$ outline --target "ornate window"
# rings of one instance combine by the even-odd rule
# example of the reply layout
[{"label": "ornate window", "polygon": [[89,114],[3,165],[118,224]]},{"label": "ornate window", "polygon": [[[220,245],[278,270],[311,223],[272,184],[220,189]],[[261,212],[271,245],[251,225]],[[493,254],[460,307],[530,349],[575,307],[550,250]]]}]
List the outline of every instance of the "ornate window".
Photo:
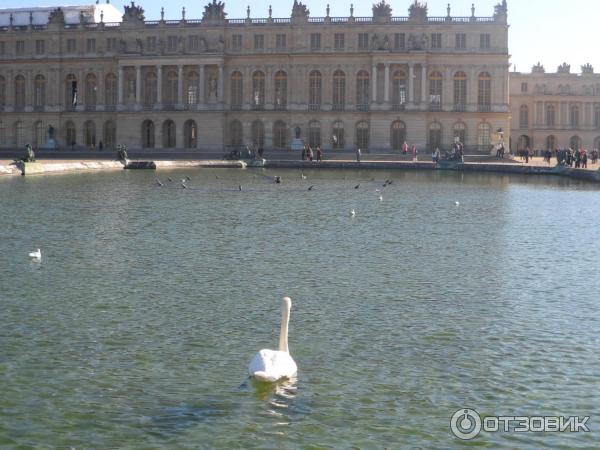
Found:
[{"label": "ornate window", "polygon": [[570,121],[571,127],[575,129],[580,127],[579,126],[579,107],[575,105],[573,105],[570,110]]},{"label": "ornate window", "polygon": [[243,130],[241,122],[239,120],[235,120],[230,123],[229,131],[230,137],[230,142],[232,146],[241,146],[243,143]]},{"label": "ornate window", "polygon": [[466,137],[467,139],[466,130],[466,126],[463,122],[458,122],[454,124],[453,131],[453,136],[454,138],[458,138],[461,143],[466,143]]},{"label": "ornate window", "polygon": [[366,70],[362,70],[358,72],[356,80],[357,83],[356,88],[356,100],[357,110],[362,111],[368,111],[370,99],[369,94],[369,74]]},{"label": "ornate window", "polygon": [[260,149],[264,148],[265,138],[265,130],[263,122],[259,120],[257,120],[252,123],[252,131],[251,129],[252,137],[252,144],[255,148]]},{"label": "ornate window", "polygon": [[236,71],[231,74],[231,108],[235,110],[241,109],[243,104],[243,75],[238,71]]},{"label": "ornate window", "polygon": [[190,119],[191,120],[186,121],[184,125],[184,148],[196,148],[198,140],[198,130],[197,125],[195,121]]},{"label": "ornate window", "polygon": [[23,122],[21,121],[16,121],[13,127],[13,141],[14,145],[18,147],[22,147],[24,144],[24,129]]},{"label": "ornate window", "polygon": [[165,99],[165,105],[169,107],[173,106],[177,103],[178,99],[178,76],[177,72],[173,71],[168,71],[166,75],[166,88],[164,93]]},{"label": "ornate window", "polygon": [[142,148],[155,148],[155,127],[153,122],[149,120],[145,120],[142,124],[141,132],[142,134]]},{"label": "ornate window", "polygon": [[162,130],[163,134],[163,148],[176,148],[176,128],[175,123],[171,120],[164,121]]},{"label": "ornate window", "polygon": [[322,78],[321,73],[317,70],[312,70],[309,75],[309,111],[318,111],[321,109],[322,97]]},{"label": "ornate window", "polygon": [[282,149],[286,148],[287,144],[287,127],[284,121],[279,120],[274,123],[273,130],[273,144],[275,148]]},{"label": "ornate window", "polygon": [[460,71],[454,75],[454,111],[465,111],[467,102],[467,77],[464,72]]},{"label": "ornate window", "polygon": [[78,102],[78,93],[77,78],[72,74],[68,74],[65,80],[65,109],[73,109],[77,106]]},{"label": "ornate window", "polygon": [[442,125],[438,122],[434,122],[429,125],[428,134],[428,145],[431,150],[441,147],[442,141]]},{"label": "ornate window", "polygon": [[580,149],[581,147],[581,140],[579,136],[575,135],[570,138],[570,148],[574,150]]},{"label": "ornate window", "polygon": [[185,97],[185,101],[187,105],[193,105],[198,104],[199,100],[198,96],[199,82],[199,75],[194,71],[192,71],[187,74],[185,88],[186,86],[185,93],[186,93]]},{"label": "ornate window", "polygon": [[15,109],[22,110],[25,106],[26,98],[25,77],[22,75],[17,75],[15,78]]},{"label": "ornate window", "polygon": [[90,120],[84,123],[84,143],[87,148],[96,148],[96,130],[94,122]]},{"label": "ornate window", "polygon": [[343,122],[339,121],[334,122],[332,129],[332,145],[333,149],[344,149],[345,145],[345,140],[344,127]]},{"label": "ornate window", "polygon": [[556,148],[556,140],[555,136],[551,135],[548,135],[546,139],[546,149],[553,150]]},{"label": "ornate window", "polygon": [[392,104],[394,110],[402,110],[405,105],[407,100],[406,77],[406,73],[402,70],[396,70],[392,76]]},{"label": "ornate window", "polygon": [[491,75],[487,72],[482,72],[478,78],[478,107],[479,111],[483,112],[487,112],[491,111]]},{"label": "ornate window", "polygon": [[391,123],[391,136],[390,140],[392,149],[395,150],[400,150],[402,146],[406,139],[406,126],[404,122],[398,120]]},{"label": "ornate window", "polygon": [[254,109],[263,109],[265,104],[265,74],[261,71],[255,71],[252,77],[252,84],[253,88],[252,95],[252,104]]},{"label": "ornate window", "polygon": [[429,92],[430,92],[429,104],[430,110],[433,110],[437,111],[441,110],[442,100],[442,81],[443,81],[441,73],[437,71],[431,73],[429,78],[430,88]]},{"label": "ornate window", "polygon": [[309,123],[308,135],[309,139],[309,145],[314,148],[321,146],[321,127],[319,121],[314,120]]},{"label": "ornate window", "polygon": [[275,75],[275,88],[274,97],[275,101],[274,108],[277,110],[285,110],[287,107],[287,74],[283,71],[278,71]]},{"label": "ornate window", "polygon": [[76,130],[75,125],[72,121],[68,121],[65,125],[65,144],[72,147],[76,145],[77,142],[76,137]]},{"label": "ornate window", "polygon": [[489,150],[490,145],[491,131],[491,127],[489,123],[485,123],[478,124],[478,131],[477,140],[480,150],[485,151]]},{"label": "ornate window", "polygon": [[114,108],[117,103],[117,78],[114,74],[110,73],[105,76],[105,106],[109,109]]},{"label": "ornate window", "polygon": [[523,129],[529,127],[529,121],[528,106],[526,105],[521,105],[520,109],[519,118],[519,127]]},{"label": "ornate window", "polygon": [[368,149],[369,145],[369,124],[365,121],[359,121],[356,126],[356,140],[355,138],[356,147],[363,150]]},{"label": "ornate window", "polygon": [[146,72],[144,79],[143,94],[143,104],[146,109],[150,109],[158,102],[157,93],[157,77],[154,71]]},{"label": "ornate window", "polygon": [[116,142],[116,128],[114,122],[110,121],[106,121],[104,125],[103,134],[103,147],[109,149],[114,149]]},{"label": "ornate window", "polygon": [[343,111],[345,108],[345,102],[346,80],[345,73],[340,70],[336,70],[333,75],[333,96],[332,100],[333,104],[333,111]]},{"label": "ornate window", "polygon": [[36,75],[34,82],[34,107],[36,110],[40,110],[44,108],[46,103],[46,78],[42,75]]},{"label": "ornate window", "polygon": [[85,109],[90,110],[95,109],[97,102],[97,77],[93,74],[87,74],[85,82]]},{"label": "ornate window", "polygon": [[555,125],[555,110],[554,106],[550,104],[550,105],[547,106],[546,111],[546,125],[549,127],[554,127]]},{"label": "ornate window", "polygon": [[46,136],[46,132],[45,127],[42,121],[36,121],[33,126],[33,148],[40,148],[44,144]]}]

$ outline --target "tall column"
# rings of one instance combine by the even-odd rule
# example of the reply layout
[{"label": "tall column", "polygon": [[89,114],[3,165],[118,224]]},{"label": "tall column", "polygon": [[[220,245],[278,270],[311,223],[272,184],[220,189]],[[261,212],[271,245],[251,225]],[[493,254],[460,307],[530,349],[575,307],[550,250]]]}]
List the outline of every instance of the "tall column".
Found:
[{"label": "tall column", "polygon": [[118,78],[117,82],[118,96],[118,105],[121,106],[123,105],[123,82],[124,80],[123,67],[120,66],[118,69]]},{"label": "tall column", "polygon": [[409,71],[408,84],[407,89],[408,87],[407,98],[407,102],[410,104],[414,102],[414,64],[410,63],[409,64]]},{"label": "tall column", "polygon": [[141,94],[142,83],[141,76],[141,66],[137,65],[139,66],[136,66],[136,108],[139,108],[142,103]]},{"label": "tall column", "polygon": [[178,94],[177,101],[178,107],[183,107],[183,65],[179,65],[178,68]]},{"label": "tall column", "polygon": [[422,70],[421,71],[421,100],[424,106],[426,107],[428,103],[428,96],[427,91],[428,93],[427,84],[427,66],[423,64],[421,66]]},{"label": "tall column", "polygon": [[534,102],[533,105],[533,111],[532,122],[531,127],[535,129],[536,127],[537,129],[538,121],[538,102]]},{"label": "tall column", "polygon": [[105,82],[104,80],[105,76],[105,72],[103,68],[98,69],[97,94],[97,110],[102,111],[105,109]]},{"label": "tall column", "polygon": [[205,102],[205,96],[204,92],[205,86],[205,79],[204,66],[205,65],[202,64],[198,65],[199,78],[198,95],[198,101],[199,105],[203,105]]},{"label": "tall column", "polygon": [[157,76],[157,103],[155,106],[156,109],[161,109],[163,100],[162,97],[162,66],[157,64],[156,68]]},{"label": "tall column", "polygon": [[220,103],[224,103],[224,68],[222,64],[219,64],[218,69],[218,81],[217,85],[218,95],[218,102]]},{"label": "tall column", "polygon": [[390,66],[389,64],[385,64],[384,85],[384,101],[386,104],[389,103],[390,83]]},{"label": "tall column", "polygon": [[371,75],[372,81],[372,94],[371,103],[377,103],[377,65],[373,65],[372,68],[372,77]]}]

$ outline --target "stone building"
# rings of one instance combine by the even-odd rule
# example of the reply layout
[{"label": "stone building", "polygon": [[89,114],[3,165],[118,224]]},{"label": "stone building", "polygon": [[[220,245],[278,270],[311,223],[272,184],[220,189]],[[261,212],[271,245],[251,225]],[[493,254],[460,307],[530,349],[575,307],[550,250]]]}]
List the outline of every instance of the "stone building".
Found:
[{"label": "stone building", "polygon": [[228,145],[254,144],[265,149],[289,147],[296,129],[306,144],[320,145],[325,149],[398,149],[404,140],[423,148],[448,147],[456,135],[469,147],[489,151],[490,135],[500,127],[509,133],[508,30],[506,0],[496,6],[492,17],[476,17],[474,6],[470,17],[453,17],[449,6],[445,17],[428,17],[427,6],[415,0],[406,17],[395,17],[385,0],[373,6],[371,17],[355,17],[351,6],[347,17],[330,17],[328,6],[323,17],[312,17],[304,4],[295,1],[289,18],[252,18],[249,7],[245,19],[228,19],[222,3],[215,0],[205,6],[202,19],[188,19],[185,7],[178,20],[145,20],[143,8],[132,3],[116,21],[113,7],[108,4],[35,10],[0,10],[0,147],[22,146],[30,141],[36,147],[47,146],[55,140],[61,146],[112,147],[118,142],[133,148],[193,148],[222,151]]},{"label": "stone building", "polygon": [[556,73],[546,73],[544,67],[539,63],[532,68],[531,73],[510,72],[510,83],[511,107],[512,112],[511,141],[513,150],[521,150],[529,147],[533,150],[555,149],[564,147],[579,148],[600,148],[600,74],[595,74],[592,66],[588,64],[581,67],[581,74],[571,73],[570,66],[565,63],[558,67]]}]

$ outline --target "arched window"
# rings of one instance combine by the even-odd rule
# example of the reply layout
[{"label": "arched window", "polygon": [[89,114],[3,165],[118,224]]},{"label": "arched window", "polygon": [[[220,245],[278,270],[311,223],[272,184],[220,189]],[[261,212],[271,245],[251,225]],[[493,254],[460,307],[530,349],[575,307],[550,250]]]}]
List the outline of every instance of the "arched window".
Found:
[{"label": "arched window", "polygon": [[463,122],[458,122],[454,124],[453,129],[453,136],[454,138],[458,138],[461,143],[466,143],[466,126]]},{"label": "arched window", "polygon": [[484,112],[491,111],[491,75],[487,72],[483,72],[479,74],[478,81],[478,107],[479,111]]},{"label": "arched window", "polygon": [[190,71],[187,75],[185,82],[185,103],[188,105],[193,105],[197,104],[199,100],[198,96],[199,82],[199,78],[198,74],[194,71]]},{"label": "arched window", "polygon": [[2,76],[0,74],[0,110],[4,109],[6,105],[6,79]]},{"label": "arched window", "polygon": [[36,75],[34,82],[34,108],[37,110],[41,110],[45,107],[46,101],[46,78],[42,75]]},{"label": "arched window", "polygon": [[554,106],[550,104],[550,105],[547,106],[546,111],[546,125],[549,127],[554,127],[555,125],[555,110]]},{"label": "arched window", "polygon": [[173,121],[169,119],[163,122],[163,126],[162,130],[163,136],[163,148],[176,148],[176,127]]},{"label": "arched window", "polygon": [[116,141],[116,128],[114,122],[110,121],[106,121],[104,125],[103,132],[103,147],[107,149],[114,149]]},{"label": "arched window", "polygon": [[407,91],[406,86],[406,73],[402,70],[396,70],[392,76],[392,101],[393,109],[397,111],[405,109],[404,108],[407,100],[406,95]]},{"label": "arched window", "polygon": [[13,127],[13,141],[14,145],[18,147],[22,147],[24,144],[24,129],[23,122],[21,121],[16,121]]},{"label": "arched window", "polygon": [[430,88],[429,91],[430,94],[429,103],[430,110],[434,110],[437,111],[441,110],[442,100],[442,81],[443,81],[441,73],[437,71],[435,71],[430,74],[429,79]]},{"label": "arched window", "polygon": [[486,123],[482,123],[478,125],[478,133],[477,140],[480,151],[486,151],[490,149],[491,128],[490,124]]},{"label": "arched window", "polygon": [[333,75],[333,90],[332,107],[334,111],[343,111],[345,108],[345,102],[346,80],[345,73],[340,70],[336,70]]},{"label": "arched window", "polygon": [[261,71],[255,71],[252,77],[253,92],[252,95],[253,95],[252,104],[254,109],[263,109],[265,104],[265,74]]},{"label": "arched window", "polygon": [[177,103],[178,97],[178,75],[176,71],[171,70],[167,72],[166,77],[166,88],[164,94],[164,102],[167,107],[173,107]]},{"label": "arched window", "polygon": [[521,105],[520,109],[519,118],[519,127],[523,129],[529,127],[529,123],[528,106],[526,105]]},{"label": "arched window", "polygon": [[274,108],[277,110],[285,110],[287,107],[287,74],[283,71],[278,71],[275,75],[275,86],[274,97],[275,101]]},{"label": "arched window", "polygon": [[275,148],[279,149],[283,149],[287,147],[287,127],[284,121],[278,120],[274,123],[273,130],[273,144]]},{"label": "arched window", "polygon": [[556,148],[556,140],[555,136],[551,135],[548,135],[546,139],[546,149],[553,150],[557,149]]},{"label": "arched window", "polygon": [[15,100],[14,102],[16,110],[20,110],[24,109],[26,100],[26,90],[25,77],[22,75],[17,75],[15,78]]},{"label": "arched window", "polygon": [[365,121],[359,121],[356,126],[356,134],[355,143],[356,147],[362,150],[368,149],[369,145],[369,124]]},{"label": "arched window", "polygon": [[309,139],[309,145],[314,148],[321,146],[321,127],[319,121],[314,120],[309,123],[308,135]]},{"label": "arched window", "polygon": [[75,75],[69,74],[65,79],[65,108],[69,110],[69,109],[73,109],[77,106],[78,102],[78,92],[77,79]]},{"label": "arched window", "polygon": [[145,74],[143,88],[143,104],[146,109],[150,109],[156,104],[158,100],[157,95],[157,77],[155,71],[150,71]]},{"label": "arched window", "polygon": [[356,100],[357,110],[362,111],[368,111],[370,99],[369,94],[369,74],[366,70],[362,70],[358,72],[356,80],[357,83],[356,88]]},{"label": "arched window", "polygon": [[428,134],[428,145],[431,150],[441,147],[442,141],[442,125],[438,122],[434,122],[429,125]]},{"label": "arched window", "polygon": [[581,140],[579,136],[575,135],[570,138],[570,148],[574,150],[580,149],[581,147]]},{"label": "arched window", "polygon": [[96,130],[95,125],[93,121],[89,120],[84,123],[84,143],[87,148],[96,148]]},{"label": "arched window", "polygon": [[594,126],[596,129],[600,129],[600,106],[596,106],[594,110]]},{"label": "arched window", "polygon": [[90,73],[86,76],[85,83],[85,108],[88,110],[94,110],[96,106],[97,102],[97,79],[95,75]]},{"label": "arched window", "polygon": [[105,76],[105,109],[112,110],[116,106],[117,102],[117,78],[114,74],[110,73]]},{"label": "arched window", "polygon": [[243,103],[243,75],[238,71],[236,71],[231,74],[231,108],[235,110],[241,110]]},{"label": "arched window", "polygon": [[265,134],[265,130],[263,122],[259,120],[257,120],[252,123],[252,131],[251,129],[252,137],[252,144],[255,148],[260,149],[264,149]]},{"label": "arched window", "polygon": [[454,111],[466,111],[467,95],[467,77],[465,73],[459,70],[454,76]]},{"label": "arched window", "polygon": [[45,127],[42,121],[36,121],[33,126],[33,137],[34,135],[33,143],[33,147],[37,149],[42,147],[45,141],[46,137],[46,132]]},{"label": "arched window", "polygon": [[0,146],[3,146],[7,144],[7,140],[6,125],[1,119],[0,122]]},{"label": "arched window", "polygon": [[186,121],[184,125],[184,148],[196,148],[198,140],[198,132],[197,125],[195,121],[190,119],[191,120]]},{"label": "arched window", "polygon": [[65,125],[65,144],[72,147],[76,145],[77,144],[76,135],[76,130],[75,125],[72,121],[68,121]]},{"label": "arched window", "polygon": [[575,105],[572,105],[570,111],[570,119],[571,127],[575,129],[580,127],[579,126],[579,107]]},{"label": "arched window", "polygon": [[312,70],[309,75],[309,111],[318,111],[321,109],[322,99],[322,77],[321,73],[317,70]]},{"label": "arched window", "polygon": [[391,123],[391,135],[390,139],[392,150],[400,150],[402,146],[406,139],[406,126],[404,122],[398,120]]},{"label": "arched window", "polygon": [[345,145],[345,138],[344,127],[343,122],[338,120],[333,123],[332,130],[332,145],[333,149],[344,149]]},{"label": "arched window", "polygon": [[517,150],[519,151],[524,150],[530,147],[530,140],[529,136],[525,135],[521,135],[518,140],[517,145]]},{"label": "arched window", "polygon": [[153,122],[149,120],[145,120],[142,124],[141,132],[142,134],[142,148],[155,148],[155,127]]},{"label": "arched window", "polygon": [[243,143],[243,130],[241,122],[238,120],[233,120],[230,124],[229,130],[230,140],[232,146],[241,146]]}]

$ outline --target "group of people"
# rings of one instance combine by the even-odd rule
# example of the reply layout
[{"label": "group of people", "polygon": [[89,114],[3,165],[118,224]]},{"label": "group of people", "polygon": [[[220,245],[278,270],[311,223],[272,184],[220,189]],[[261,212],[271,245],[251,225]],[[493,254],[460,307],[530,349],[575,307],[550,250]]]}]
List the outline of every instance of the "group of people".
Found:
[{"label": "group of people", "polygon": [[[418,152],[416,144],[414,144],[410,147],[410,151],[412,156],[413,161],[417,161],[418,159]],[[401,151],[403,155],[407,155],[409,151],[409,146],[405,140],[401,146]]]},{"label": "group of people", "polygon": [[595,165],[598,161],[600,154],[599,149],[594,149],[588,153],[587,149],[558,148],[553,150],[549,149],[544,151],[536,152],[532,151],[529,147],[519,151],[519,155],[521,159],[528,163],[535,153],[541,153],[545,162],[551,165],[552,158],[556,157],[557,164],[577,168],[588,168],[588,161]]},{"label": "group of people", "polygon": [[308,145],[310,146],[304,146],[301,156],[302,160],[304,161],[308,160],[309,161],[313,161],[316,155],[316,160],[317,162],[321,162],[323,158],[323,153],[319,145],[316,147],[316,151],[313,151],[312,146]]}]

